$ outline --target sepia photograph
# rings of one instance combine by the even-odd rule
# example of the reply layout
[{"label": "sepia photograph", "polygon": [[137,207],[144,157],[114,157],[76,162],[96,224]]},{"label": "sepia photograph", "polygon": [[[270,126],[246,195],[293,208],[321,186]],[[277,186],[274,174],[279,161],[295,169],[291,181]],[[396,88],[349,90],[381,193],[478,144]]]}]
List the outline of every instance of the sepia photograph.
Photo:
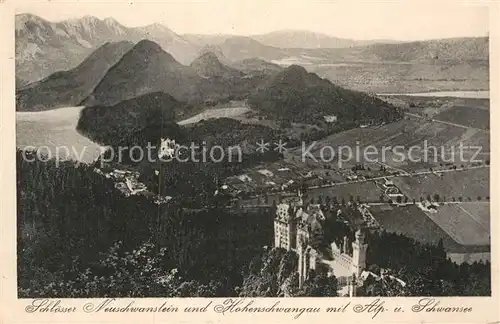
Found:
[{"label": "sepia photograph", "polygon": [[[80,3],[77,10],[66,3],[52,3],[50,8],[26,3],[15,11],[15,151],[17,299],[223,297],[227,298],[288,297],[492,297],[492,230],[490,215],[490,12],[487,5],[420,6],[418,11],[397,2],[359,4],[356,8],[336,3],[263,2],[209,1],[186,5],[170,2],[122,10],[102,10],[98,3]],[[438,311],[439,303],[430,298],[418,304],[421,309]]]}]

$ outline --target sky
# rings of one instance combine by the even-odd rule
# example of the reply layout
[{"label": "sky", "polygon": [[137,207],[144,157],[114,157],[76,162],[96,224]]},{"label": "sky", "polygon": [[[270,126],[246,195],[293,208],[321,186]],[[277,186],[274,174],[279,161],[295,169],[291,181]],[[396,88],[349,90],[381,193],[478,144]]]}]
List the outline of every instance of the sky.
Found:
[{"label": "sky", "polygon": [[139,0],[131,2],[113,0],[104,2],[75,2],[55,0],[44,2],[35,2],[28,0],[17,0],[16,13],[29,12],[51,21],[56,21],[90,15],[100,18],[112,17],[126,26],[139,26],[155,23],[162,23],[177,33],[256,35],[278,30],[309,30],[343,38],[366,39],[420,40],[429,39],[472,36],[487,36],[489,27],[489,13],[486,4],[460,3],[456,1],[445,1],[407,0],[378,2],[372,1],[336,1],[292,0],[275,1],[265,0],[225,0],[148,2]]}]

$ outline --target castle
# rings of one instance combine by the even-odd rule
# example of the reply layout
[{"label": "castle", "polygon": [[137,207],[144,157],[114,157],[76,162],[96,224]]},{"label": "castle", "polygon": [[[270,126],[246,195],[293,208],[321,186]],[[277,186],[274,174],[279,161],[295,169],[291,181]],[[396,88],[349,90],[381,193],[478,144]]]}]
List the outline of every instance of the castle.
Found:
[{"label": "castle", "polygon": [[327,267],[329,275],[333,275],[337,277],[341,294],[347,294],[351,296],[355,295],[355,286],[360,283],[359,279],[366,266],[366,256],[367,246],[364,233],[359,229],[355,234],[355,241],[350,245],[347,237],[343,237],[343,244],[331,243],[331,256],[326,258],[312,246],[313,241],[321,238],[323,232],[322,223],[325,217],[319,205],[312,205],[304,206],[300,191],[298,196],[284,198],[277,206],[274,227],[275,247],[278,247],[294,251],[298,254],[298,265],[299,287],[302,287],[308,275],[310,269],[315,270],[317,265],[321,263]]}]

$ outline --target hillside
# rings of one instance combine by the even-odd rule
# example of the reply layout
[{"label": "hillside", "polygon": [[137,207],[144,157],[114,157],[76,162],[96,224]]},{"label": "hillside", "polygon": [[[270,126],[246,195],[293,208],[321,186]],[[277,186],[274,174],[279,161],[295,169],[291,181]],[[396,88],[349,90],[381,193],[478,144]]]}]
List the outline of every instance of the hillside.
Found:
[{"label": "hillside", "polygon": [[198,73],[198,75],[204,78],[239,78],[243,77],[244,73],[225,65],[221,63],[218,56],[213,52],[207,51],[193,61],[189,66]]},{"label": "hillside", "polygon": [[109,69],[129,50],[133,47],[133,43],[125,41],[114,43],[107,43],[100,47],[75,68],[70,70],[57,72],[42,80],[30,84],[16,93],[16,109],[19,111],[37,111],[77,105],[89,95]]},{"label": "hillside", "polygon": [[[176,100],[171,96],[167,94],[159,92],[155,92],[132,99],[121,102],[113,106],[99,106],[87,107],[83,109],[77,126],[77,130],[92,140],[100,144],[114,146],[125,144],[129,146],[136,145],[142,145],[148,141],[155,142],[159,141],[160,137],[169,135],[175,138],[181,137],[178,127],[174,122],[176,114],[184,108],[185,104]],[[170,135],[169,130],[173,131]]]},{"label": "hillside", "polygon": [[131,99],[145,94],[159,91],[170,94],[178,100],[184,101],[197,99],[201,98],[199,83],[200,85],[201,79],[193,69],[183,65],[176,61],[173,56],[166,52],[157,44],[147,40],[143,40],[137,44],[120,59],[120,61],[109,70],[96,87],[91,95],[82,103],[88,106],[95,105],[113,105],[123,100]]},{"label": "hillside", "polygon": [[158,44],[147,40],[143,40],[137,44],[128,52],[108,71],[94,90],[81,104],[88,106],[99,105],[107,106],[114,105],[123,100],[131,99],[135,97],[154,92],[162,92],[170,94],[177,100],[193,104],[214,104],[227,101],[244,99],[268,79],[269,75],[260,73],[255,75],[249,75],[221,63],[215,54],[211,52],[204,53],[189,66],[182,65],[171,55],[163,50]]},{"label": "hillside", "polygon": [[376,122],[388,121],[399,117],[400,113],[396,108],[391,106],[377,98],[372,97],[360,92],[345,89],[334,85],[326,79],[322,79],[315,74],[307,72],[303,67],[292,65],[276,75],[266,88],[251,96],[248,101],[249,105],[270,118],[294,122],[318,124],[323,121],[326,115],[337,115],[339,124],[347,123],[355,125],[372,120]]},{"label": "hillside", "polygon": [[82,62],[91,52],[107,42],[126,41],[138,42],[143,39],[149,39],[158,43],[180,61],[187,63],[191,61],[196,53],[196,47],[164,26],[156,24],[150,26],[130,28],[124,26],[112,18],[99,19],[89,15],[78,19],[71,19],[58,22],[51,22],[31,14],[18,14],[16,18],[15,35],[16,45],[16,72],[18,77],[29,82],[36,81],[48,76],[54,72],[72,69]]}]

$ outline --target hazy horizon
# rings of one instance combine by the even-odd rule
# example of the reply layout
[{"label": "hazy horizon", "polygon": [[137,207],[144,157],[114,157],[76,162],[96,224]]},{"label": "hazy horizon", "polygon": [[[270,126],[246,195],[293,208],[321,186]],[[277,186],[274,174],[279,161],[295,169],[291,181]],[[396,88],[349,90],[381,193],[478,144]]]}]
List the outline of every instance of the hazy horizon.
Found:
[{"label": "hazy horizon", "polygon": [[[160,23],[178,34],[253,36],[279,31],[306,31],[324,34],[333,37],[357,40],[376,40],[411,41],[466,37],[488,37],[489,25],[489,16],[488,7],[455,3],[434,4],[411,2],[403,3],[336,3],[292,1],[285,4],[274,2],[263,3],[262,0],[242,1],[218,0],[220,1],[172,3],[87,3],[75,2],[71,3],[49,2],[40,3],[20,1],[16,14],[32,14],[53,22],[92,16],[102,19],[111,17],[126,27],[137,27]],[[110,12],[110,6],[117,9]]]}]

